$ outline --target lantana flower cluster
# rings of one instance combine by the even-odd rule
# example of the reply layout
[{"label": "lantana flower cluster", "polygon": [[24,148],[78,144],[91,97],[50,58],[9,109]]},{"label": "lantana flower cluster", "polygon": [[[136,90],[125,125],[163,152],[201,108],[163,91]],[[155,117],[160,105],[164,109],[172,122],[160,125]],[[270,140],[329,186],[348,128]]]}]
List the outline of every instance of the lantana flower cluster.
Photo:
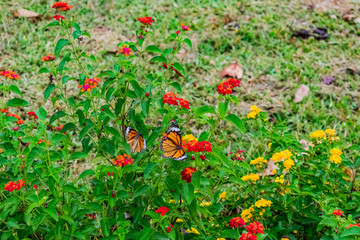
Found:
[{"label": "lantana flower cluster", "polygon": [[341,150],[337,148],[334,148],[330,150],[330,155],[331,153],[330,160],[330,161],[336,164],[340,164],[342,161],[342,160],[341,156],[342,152]]},{"label": "lantana flower cluster", "polygon": [[185,168],[185,169],[181,171],[182,179],[183,180],[184,180],[188,183],[192,182],[191,181],[191,177],[194,172],[197,171],[195,168],[191,167],[189,167]]},{"label": "lantana flower cluster", "polygon": [[113,163],[113,165],[116,165],[121,167],[131,164],[133,164],[134,160],[135,159],[132,159],[130,155],[124,154],[125,155],[120,155],[116,156],[116,158],[115,159],[111,159],[111,160]]},{"label": "lantana flower cluster", "polygon": [[257,168],[259,168],[263,166],[263,164],[266,164],[267,162],[267,160],[262,157],[259,157],[255,159],[250,161],[250,165],[256,165]]},{"label": "lantana flower cluster", "polygon": [[196,139],[188,141],[183,141],[183,148],[189,152],[212,152],[212,146],[210,142],[206,141],[200,141],[200,142]]},{"label": "lantana flower cluster", "polygon": [[50,61],[52,61],[56,59],[57,58],[53,55],[50,54],[44,57],[42,57],[41,61],[45,62]]},{"label": "lantana flower cluster", "polygon": [[237,150],[239,151],[234,153],[232,152],[228,153],[230,154],[232,159],[234,160],[238,160],[240,161],[245,160],[245,157],[241,155],[245,152],[242,150]]},{"label": "lantana flower cluster", "polygon": [[4,76],[9,79],[13,79],[16,80],[21,78],[20,76],[11,70],[6,70],[8,71],[0,71],[0,75],[3,76]]},{"label": "lantana flower cluster", "polygon": [[336,137],[337,134],[335,130],[333,129],[326,129],[325,131],[321,130],[318,130],[314,132],[310,133],[310,137],[315,139],[320,144],[322,139],[326,140],[326,139],[330,142],[334,141],[339,139],[339,137]]},{"label": "lantana flower cluster", "polygon": [[250,180],[254,182],[256,182],[260,178],[258,174],[255,174],[251,173],[251,174],[243,176],[241,179],[241,180],[246,181],[250,181]]},{"label": "lantana flower cluster", "polygon": [[248,119],[252,118],[256,118],[256,117],[262,110],[255,105],[251,105],[253,106],[250,106],[250,113],[248,113],[247,117]]},{"label": "lantana flower cluster", "polygon": [[54,8],[58,11],[68,11],[74,6],[67,4],[69,3],[63,2],[55,2],[52,7],[53,8]]},{"label": "lantana flower cluster", "polygon": [[25,180],[24,182],[21,178],[20,180],[14,181],[13,182],[11,181],[8,182],[3,189],[6,191],[7,191],[11,192],[15,190],[20,190],[25,184]]},{"label": "lantana flower cluster", "polygon": [[134,54],[131,52],[133,50],[125,44],[123,44],[118,51],[124,55],[125,57],[129,57],[129,56]]},{"label": "lantana flower cluster", "polygon": [[15,115],[15,114],[9,112],[7,115],[8,116],[10,116],[15,118],[18,119],[14,121],[19,125],[25,124],[24,123],[23,119],[22,121],[19,115]]},{"label": "lantana flower cluster", "polygon": [[286,171],[288,171],[292,168],[291,167],[295,165],[295,162],[291,159],[292,153],[287,149],[278,153],[275,153],[272,157],[272,161],[273,159],[274,163],[282,161]]},{"label": "lantana flower cluster", "polygon": [[221,95],[225,96],[226,95],[234,93],[232,91],[232,89],[235,87],[239,87],[241,83],[240,80],[231,78],[230,78],[224,82],[218,85],[217,90],[217,92]]},{"label": "lantana flower cluster", "polygon": [[179,105],[186,109],[190,109],[189,104],[189,102],[187,100],[180,98],[177,97],[177,95],[171,92],[164,94],[163,99],[163,101],[164,105],[166,103],[170,105],[175,105],[175,106]]},{"label": "lantana flower cluster", "polygon": [[155,209],[155,213],[157,213],[161,215],[162,216],[163,216],[170,210],[166,207],[162,206],[163,207],[159,207],[156,211]]},{"label": "lantana flower cluster", "polygon": [[257,234],[264,234],[264,226],[259,222],[253,222],[246,226],[246,224],[245,220],[239,217],[235,217],[230,220],[229,227],[234,228],[246,228],[247,233],[242,233],[239,239],[240,240],[246,240],[250,239],[253,240],[257,240]]},{"label": "lantana flower cluster", "polygon": [[102,81],[99,78],[95,77],[92,79],[87,79],[84,81],[84,85],[78,85],[78,88],[80,88],[80,91],[83,92],[87,91],[89,92],[97,86],[99,81]]}]

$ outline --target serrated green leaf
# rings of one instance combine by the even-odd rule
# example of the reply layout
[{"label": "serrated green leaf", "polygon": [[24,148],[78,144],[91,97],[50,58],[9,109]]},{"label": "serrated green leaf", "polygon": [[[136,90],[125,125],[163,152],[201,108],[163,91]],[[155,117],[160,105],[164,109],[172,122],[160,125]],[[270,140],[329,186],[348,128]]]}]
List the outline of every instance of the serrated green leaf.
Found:
[{"label": "serrated green leaf", "polygon": [[233,114],[230,114],[226,116],[226,119],[233,123],[239,130],[241,133],[245,133],[246,131],[246,129],[241,119],[237,116]]},{"label": "serrated green leaf", "polygon": [[56,45],[55,50],[55,56],[58,56],[60,52],[69,42],[65,39],[61,38],[62,39],[59,39]]},{"label": "serrated green leaf", "polygon": [[10,99],[7,104],[8,107],[12,106],[15,107],[23,107],[29,105],[29,103],[25,100],[18,98],[12,98],[14,99]]}]

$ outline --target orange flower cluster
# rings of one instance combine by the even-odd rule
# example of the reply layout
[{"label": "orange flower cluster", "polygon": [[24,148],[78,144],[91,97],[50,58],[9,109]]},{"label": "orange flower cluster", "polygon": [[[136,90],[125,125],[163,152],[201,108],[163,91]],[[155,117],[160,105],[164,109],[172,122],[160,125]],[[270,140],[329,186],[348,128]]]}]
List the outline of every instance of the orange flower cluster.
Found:
[{"label": "orange flower cluster", "polygon": [[116,156],[116,159],[111,159],[111,160],[113,163],[113,165],[117,165],[121,167],[131,164],[133,164],[134,159],[132,159],[130,155],[124,154],[125,155]]},{"label": "orange flower cluster", "polygon": [[130,52],[132,51],[132,49],[127,47],[126,43],[125,45],[124,43],[123,46],[122,45],[119,51],[121,53],[124,55],[126,56],[124,57],[128,57],[134,53]]},{"label": "orange flower cluster", "polygon": [[92,79],[87,79],[84,81],[84,85],[78,85],[78,88],[81,88],[81,92],[85,92],[86,91],[91,92],[91,90],[95,88],[98,84],[99,81],[101,81],[99,78],[95,77]]},{"label": "orange flower cluster", "polygon": [[54,59],[57,58],[53,55],[49,55],[51,54],[48,55],[44,57],[42,57],[41,61],[45,62],[50,61],[56,60]]},{"label": "orange flower cluster", "polygon": [[257,236],[256,236],[251,233],[244,233],[240,236],[239,240],[257,240]]},{"label": "orange flower cluster", "polygon": [[3,189],[7,191],[11,192],[15,190],[20,190],[25,184],[25,180],[24,182],[21,178],[21,180],[18,180],[13,182],[9,181],[5,186]]},{"label": "orange flower cluster", "polygon": [[141,17],[137,19],[141,24],[146,25],[152,25],[152,22],[156,21],[150,17],[144,16],[146,17]]},{"label": "orange flower cluster", "polygon": [[360,227],[360,223],[356,223],[358,224],[349,224],[349,226],[345,228],[347,229],[352,227],[356,227],[354,226],[359,227]]},{"label": "orange flower cluster", "polygon": [[332,214],[336,216],[341,216],[344,212],[340,210],[334,210]]},{"label": "orange flower cluster", "polygon": [[172,105],[176,105],[176,106],[180,104],[183,108],[188,109],[190,109],[189,104],[190,103],[186,100],[181,98],[177,98],[177,95],[171,92],[164,94],[163,99],[163,103],[166,103]]},{"label": "orange flower cluster", "polygon": [[55,2],[52,7],[53,8],[54,8],[58,11],[68,11],[73,7],[72,5],[68,5],[68,3],[64,2]]},{"label": "orange flower cluster", "polygon": [[14,121],[19,125],[24,124],[24,121],[20,119],[20,116],[18,115],[16,115],[12,113],[8,113],[7,116],[9,116],[13,117],[17,119],[17,121]]},{"label": "orange flower cluster", "polygon": [[48,141],[41,139],[36,143],[39,144],[40,144],[44,142],[45,143],[47,144],[45,145],[49,145],[50,143],[49,139]]},{"label": "orange flower cluster", "polygon": [[232,89],[235,87],[239,87],[241,83],[240,80],[235,79],[231,78],[230,78],[225,81],[225,82],[218,85],[217,90],[217,91],[219,94],[224,96],[228,94],[232,94]]},{"label": "orange flower cluster", "polygon": [[16,80],[21,78],[20,76],[11,70],[7,70],[9,71],[0,71],[0,75],[3,76],[7,77],[9,79],[14,79]]},{"label": "orange flower cluster", "polygon": [[188,183],[192,182],[191,181],[191,177],[193,173],[193,172],[198,171],[194,168],[192,167],[189,167],[185,168],[185,169],[181,171],[182,179],[183,180],[184,180]]}]

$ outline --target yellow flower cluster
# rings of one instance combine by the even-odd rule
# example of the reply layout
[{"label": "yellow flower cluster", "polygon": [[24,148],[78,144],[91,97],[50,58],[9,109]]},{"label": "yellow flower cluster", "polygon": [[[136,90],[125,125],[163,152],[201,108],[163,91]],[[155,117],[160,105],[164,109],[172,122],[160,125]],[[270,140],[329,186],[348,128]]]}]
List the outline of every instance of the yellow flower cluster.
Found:
[{"label": "yellow flower cluster", "polygon": [[252,105],[250,108],[250,112],[247,116],[248,119],[253,118],[255,118],[262,110],[257,107],[256,105]]},{"label": "yellow flower cluster", "polygon": [[267,200],[263,198],[262,198],[256,202],[255,205],[257,208],[266,207],[270,207],[272,203],[270,200]]},{"label": "yellow flower cluster", "polygon": [[331,153],[330,160],[330,161],[335,163],[336,164],[340,164],[342,160],[341,156],[342,152],[341,150],[337,148],[334,148],[330,150],[330,155]]},{"label": "yellow flower cluster", "polygon": [[211,205],[211,202],[202,202],[201,201],[200,206],[205,207],[207,207]]},{"label": "yellow flower cluster", "polygon": [[269,149],[270,148],[271,148],[272,143],[271,142],[267,145]]},{"label": "yellow flower cluster", "polygon": [[255,167],[260,168],[263,164],[267,163],[267,159],[266,161],[263,157],[259,157],[255,159],[250,161],[250,164],[253,165],[258,165]]},{"label": "yellow flower cluster", "polygon": [[225,199],[227,192],[222,192],[224,193],[221,193],[219,197],[222,199]]},{"label": "yellow flower cluster", "polygon": [[200,234],[198,230],[192,227],[190,228],[192,229],[187,229],[186,231],[187,233]]},{"label": "yellow flower cluster", "polygon": [[254,206],[253,204],[250,208],[243,210],[241,214],[241,218],[245,221],[245,223],[251,222],[251,221],[253,217],[254,210]]},{"label": "yellow flower cluster", "polygon": [[282,174],[280,177],[276,177],[276,178],[275,182],[278,183],[283,184],[285,180],[284,181],[284,177]]},{"label": "yellow flower cluster", "polygon": [[318,130],[314,132],[313,131],[310,135],[311,138],[316,138],[318,140],[322,139],[326,139],[331,142],[335,140],[337,138],[335,137],[337,134],[334,129],[326,129],[325,132],[322,130]]},{"label": "yellow flower cluster", "polygon": [[217,240],[227,240],[224,238],[217,238]]},{"label": "yellow flower cluster", "polygon": [[272,157],[274,163],[284,160],[284,162],[283,163],[286,170],[287,171],[289,171],[291,167],[295,165],[294,161],[291,159],[292,153],[287,149],[278,153],[275,153]]},{"label": "yellow flower cluster", "polygon": [[187,135],[186,134],[183,138],[182,136],[182,140],[186,142],[193,140],[199,141],[197,140],[199,139],[197,139],[191,134]]},{"label": "yellow flower cluster", "polygon": [[176,220],[177,224],[178,222],[182,222],[184,221],[180,218],[177,218]]},{"label": "yellow flower cluster", "polygon": [[250,180],[255,182],[256,181],[259,179],[259,175],[251,173],[251,174],[243,176],[243,177],[240,179],[244,181],[248,181]]}]

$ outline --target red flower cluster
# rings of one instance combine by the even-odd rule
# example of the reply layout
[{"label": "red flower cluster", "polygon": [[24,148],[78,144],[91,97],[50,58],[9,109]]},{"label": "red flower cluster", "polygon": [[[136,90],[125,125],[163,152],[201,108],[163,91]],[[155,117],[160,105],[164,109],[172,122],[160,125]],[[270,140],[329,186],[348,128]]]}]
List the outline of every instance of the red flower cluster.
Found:
[{"label": "red flower cluster", "polygon": [[190,109],[189,104],[189,102],[187,100],[180,98],[177,97],[177,95],[171,92],[164,94],[163,99],[163,103],[166,103],[172,105],[177,105],[181,104],[179,105],[186,109]]},{"label": "red flower cluster", "polygon": [[37,143],[37,144],[46,143],[46,145],[50,145],[50,140],[46,141],[47,140],[40,139]]},{"label": "red flower cluster", "polygon": [[171,223],[170,226],[167,226],[166,230],[169,234],[171,231],[171,229],[173,226]]},{"label": "red flower cluster", "polygon": [[239,240],[257,240],[257,236],[256,236],[251,233],[244,233],[240,236]]},{"label": "red flower cluster", "polygon": [[34,187],[35,191],[38,191],[38,187],[35,183]]},{"label": "red flower cluster", "polygon": [[[169,65],[169,69],[174,71],[178,76],[185,78],[181,73],[172,66],[174,64],[170,64],[172,65]],[[162,66],[166,69],[168,69],[168,64],[163,63],[163,65]]]},{"label": "red flower cluster", "polygon": [[52,7],[53,8],[54,8],[59,11],[68,11],[73,7],[72,5],[68,5],[68,3],[64,2],[55,2]]},{"label": "red flower cluster", "polygon": [[86,91],[91,92],[91,90],[95,88],[98,84],[99,81],[101,81],[99,78],[95,77],[92,79],[87,79],[84,81],[84,85],[78,85],[78,88],[81,88],[81,92],[85,92]]},{"label": "red flower cluster", "polygon": [[217,88],[217,91],[219,94],[224,96],[228,94],[232,94],[232,89],[235,87],[239,87],[241,83],[240,80],[230,78],[225,81],[225,82],[220,84]]},{"label": "red flower cluster", "polygon": [[141,24],[148,26],[148,25],[152,25],[152,22],[156,21],[150,17],[144,16],[146,17],[141,17],[137,19]]},{"label": "red flower cluster", "polygon": [[183,142],[183,147],[185,150],[186,148],[188,152],[212,152],[212,147],[211,143],[207,141],[203,141],[199,142],[196,140],[191,140],[187,142]]},{"label": "red flower cluster", "polygon": [[113,172],[109,173],[111,172],[107,172],[108,177],[109,176],[111,176],[115,173]]},{"label": "red flower cluster", "polygon": [[34,117],[32,118],[38,119],[38,118],[35,112],[33,111],[31,111],[26,114],[30,117]]},{"label": "red flower cluster", "polygon": [[14,79],[16,80],[21,78],[20,76],[11,70],[7,70],[9,71],[0,71],[0,75],[7,77],[9,79]]},{"label": "red flower cluster", "polygon": [[183,30],[188,31],[192,30],[187,26],[183,24],[185,23],[180,23],[180,25],[181,25]]},{"label": "red flower cluster", "polygon": [[96,216],[92,214],[85,214],[85,216],[91,218],[89,219],[95,220],[96,218]]},{"label": "red flower cluster", "polygon": [[9,181],[5,186],[3,189],[7,191],[11,192],[15,190],[20,190],[25,184],[25,180],[24,182],[21,178],[21,180],[18,180],[13,182]]},{"label": "red flower cluster", "polygon": [[191,177],[193,173],[193,172],[198,171],[194,168],[192,167],[189,167],[185,168],[185,169],[181,171],[182,179],[183,180],[184,180],[188,183],[192,182],[191,181]]},{"label": "red flower cluster", "polygon": [[241,150],[239,150],[238,153],[234,153],[230,152],[229,154],[230,154],[232,159],[235,160],[245,160],[245,157],[241,155],[245,152]]},{"label": "red flower cluster", "polygon": [[163,207],[159,207],[156,211],[155,209],[155,213],[159,213],[162,217],[163,216],[170,210],[166,207],[162,206]]},{"label": "red flower cluster", "polygon": [[229,225],[232,228],[236,228],[240,227],[241,228],[246,225],[244,220],[242,218],[238,217],[235,217],[231,219]]},{"label": "red flower cluster", "polygon": [[56,15],[52,17],[58,21],[64,20],[66,18],[60,15]]},{"label": "red flower cluster", "polygon": [[132,159],[130,155],[124,154],[125,155],[116,156],[116,159],[111,159],[111,160],[113,163],[113,165],[117,165],[121,167],[131,164],[133,164],[134,159]]},{"label": "red flower cluster", "polygon": [[340,210],[334,210],[332,214],[337,216],[341,216],[344,212]]},{"label": "red flower cluster", "polygon": [[19,125],[24,124],[24,121],[20,119],[19,115],[16,115],[12,113],[8,113],[7,116],[9,116],[13,117],[17,119],[17,121],[14,121]]},{"label": "red flower cluster", "polygon": [[9,112],[8,109],[2,109],[0,110],[4,113],[8,113]]},{"label": "red flower cluster", "polygon": [[354,226],[360,227],[360,223],[356,223],[358,224],[349,224],[349,226],[345,228],[347,229],[351,227],[356,227]]},{"label": "red flower cluster", "polygon": [[57,58],[53,55],[49,55],[51,54],[48,55],[44,57],[42,57],[41,61],[46,62],[48,61],[52,61],[56,59]]},{"label": "red flower cluster", "polygon": [[254,234],[255,235],[260,233],[264,234],[264,229],[263,225],[259,222],[252,222],[254,223],[250,223],[246,228],[246,230],[250,233]]}]

